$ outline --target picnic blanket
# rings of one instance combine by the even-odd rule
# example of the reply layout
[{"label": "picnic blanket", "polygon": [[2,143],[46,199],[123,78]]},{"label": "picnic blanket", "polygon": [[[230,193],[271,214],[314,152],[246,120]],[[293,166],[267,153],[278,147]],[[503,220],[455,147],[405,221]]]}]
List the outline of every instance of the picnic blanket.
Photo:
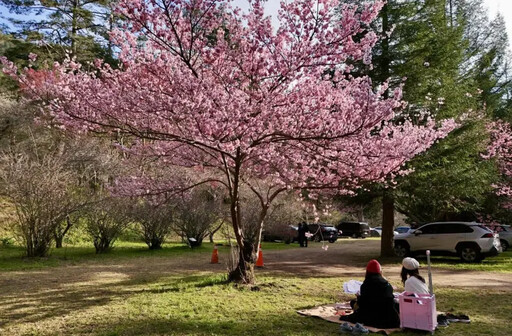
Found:
[{"label": "picnic blanket", "polygon": [[[329,304],[323,305],[309,309],[299,310],[296,312],[305,316],[309,316],[318,317],[322,319],[327,321],[336,323],[341,325],[340,316],[338,313],[340,310],[346,312],[346,314],[352,313],[350,303],[346,301],[346,303]],[[382,329],[371,327],[364,325],[368,330],[373,333],[382,333],[388,335],[396,331],[401,331],[401,328],[386,329]],[[355,325],[350,323],[348,324]]]}]

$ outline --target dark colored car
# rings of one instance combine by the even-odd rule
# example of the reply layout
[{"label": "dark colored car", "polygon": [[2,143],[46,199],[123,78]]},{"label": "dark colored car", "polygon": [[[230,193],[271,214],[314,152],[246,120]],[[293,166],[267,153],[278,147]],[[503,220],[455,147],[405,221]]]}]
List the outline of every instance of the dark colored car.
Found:
[{"label": "dark colored car", "polygon": [[293,225],[280,225],[278,226],[274,226],[269,229],[262,232],[262,240],[269,242],[284,242],[288,244],[298,241],[298,227]]},{"label": "dark colored car", "polygon": [[338,238],[338,231],[333,225],[325,224],[316,224],[308,224],[309,231],[312,235],[309,240],[319,241],[318,242],[325,240],[329,241],[330,243],[334,243]]},{"label": "dark colored car", "polygon": [[341,231],[341,236],[347,237],[360,238],[365,238],[370,236],[370,228],[367,222],[353,222],[343,221],[337,225],[337,229]]}]

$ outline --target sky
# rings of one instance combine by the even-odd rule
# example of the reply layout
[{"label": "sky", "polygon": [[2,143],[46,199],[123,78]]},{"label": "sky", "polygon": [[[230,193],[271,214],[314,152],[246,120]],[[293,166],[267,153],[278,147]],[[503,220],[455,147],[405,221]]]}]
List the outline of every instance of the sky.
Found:
[{"label": "sky", "polygon": [[489,8],[490,17],[494,17],[499,11],[504,17],[506,22],[507,28],[507,34],[510,42],[512,38],[512,0],[484,0],[485,5]]},{"label": "sky", "polygon": [[[490,16],[492,19],[499,11],[504,17],[506,22],[509,41],[512,41],[512,0],[483,0],[485,5],[488,7]],[[265,10],[268,15],[273,15],[274,21],[279,6],[280,0],[268,0],[266,4]],[[247,9],[248,5],[248,0],[234,0],[234,4],[239,7],[243,9]],[[0,7],[0,16],[6,16],[13,15],[8,13],[4,8]],[[1,19],[0,19],[0,23],[6,21]]]},{"label": "sky", "polygon": [[[490,17],[494,18],[499,11],[504,17],[506,22],[507,28],[507,33],[510,41],[512,41],[512,0],[484,0],[484,4],[488,7]],[[274,17],[278,10],[280,1],[278,0],[269,0],[266,4],[265,11],[275,19]],[[247,0],[234,0],[234,4],[243,9],[245,9],[249,6]]]}]

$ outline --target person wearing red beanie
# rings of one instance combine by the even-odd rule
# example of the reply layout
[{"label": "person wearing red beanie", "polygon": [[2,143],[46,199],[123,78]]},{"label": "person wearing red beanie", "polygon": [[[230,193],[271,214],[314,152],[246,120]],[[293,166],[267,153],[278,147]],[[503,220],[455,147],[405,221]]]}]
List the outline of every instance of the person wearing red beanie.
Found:
[{"label": "person wearing red beanie", "polygon": [[374,273],[381,274],[382,272],[380,263],[377,260],[373,259],[369,261],[367,265],[366,270],[369,273]]},{"label": "person wearing red beanie", "polygon": [[400,326],[399,316],[397,306],[394,301],[393,289],[389,282],[382,276],[382,269],[380,264],[377,260],[373,259],[368,262],[366,269],[366,274],[365,279],[360,289],[360,293],[353,307],[355,312],[349,315],[341,316],[340,320],[356,323],[360,323],[369,326],[379,328],[395,328]]}]

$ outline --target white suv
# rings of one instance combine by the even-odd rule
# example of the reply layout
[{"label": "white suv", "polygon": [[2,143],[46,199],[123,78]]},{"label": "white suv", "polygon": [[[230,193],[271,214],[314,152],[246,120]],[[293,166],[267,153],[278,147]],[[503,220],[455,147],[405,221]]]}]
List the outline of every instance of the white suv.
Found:
[{"label": "white suv", "polygon": [[499,236],[481,224],[473,222],[472,223],[462,222],[437,222],[423,225],[417,229],[401,234],[394,236],[394,246],[396,255],[400,257],[404,257],[408,255],[421,254],[427,250],[431,251],[432,255],[458,255],[464,262],[476,262],[481,260],[487,256],[495,255],[501,252]]}]

